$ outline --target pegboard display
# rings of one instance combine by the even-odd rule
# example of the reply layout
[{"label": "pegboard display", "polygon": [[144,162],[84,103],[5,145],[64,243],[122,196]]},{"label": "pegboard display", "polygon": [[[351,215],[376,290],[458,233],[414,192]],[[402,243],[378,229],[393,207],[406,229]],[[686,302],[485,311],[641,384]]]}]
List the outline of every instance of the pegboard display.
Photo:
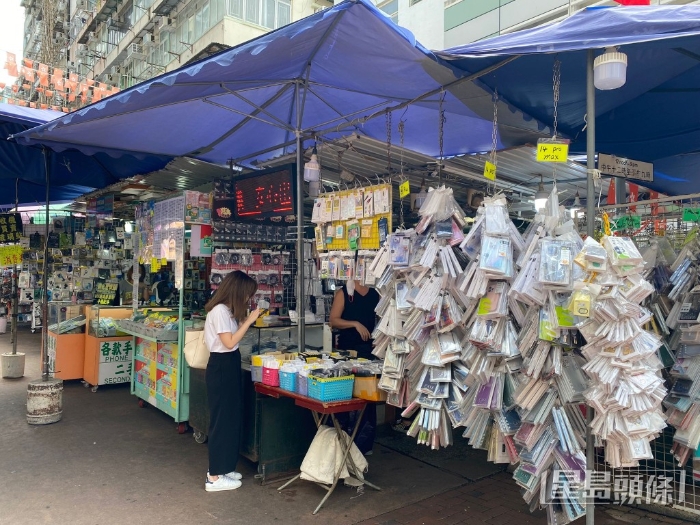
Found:
[{"label": "pegboard display", "polygon": [[258,289],[252,301],[253,305],[261,299],[268,300],[272,308],[294,308],[296,269],[296,259],[293,251],[283,250],[275,250],[249,244],[240,247],[224,248],[215,248],[210,278],[210,285],[212,289],[216,289],[226,275],[236,269],[246,273],[258,282]]},{"label": "pegboard display", "polygon": [[315,231],[316,250],[320,251],[378,250],[392,229],[391,205],[392,201],[392,188],[390,184],[382,184],[322,194],[315,199],[311,221],[316,224]]}]

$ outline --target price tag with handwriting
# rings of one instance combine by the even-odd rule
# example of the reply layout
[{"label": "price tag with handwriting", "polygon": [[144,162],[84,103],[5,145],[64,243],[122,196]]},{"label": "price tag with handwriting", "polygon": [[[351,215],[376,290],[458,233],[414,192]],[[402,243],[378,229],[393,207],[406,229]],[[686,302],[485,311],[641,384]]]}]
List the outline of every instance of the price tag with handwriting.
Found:
[{"label": "price tag with handwriting", "polygon": [[400,184],[399,188],[399,192],[400,198],[404,198],[410,194],[410,185],[408,180],[407,180]]},{"label": "price tag with handwriting", "polygon": [[485,162],[484,171],[484,177],[489,180],[494,181],[496,180],[496,165],[488,161]]},{"label": "price tag with handwriting", "polygon": [[568,153],[569,145],[568,141],[548,139],[544,140],[540,139],[537,145],[537,156],[536,158],[537,162],[566,162],[568,158]]}]

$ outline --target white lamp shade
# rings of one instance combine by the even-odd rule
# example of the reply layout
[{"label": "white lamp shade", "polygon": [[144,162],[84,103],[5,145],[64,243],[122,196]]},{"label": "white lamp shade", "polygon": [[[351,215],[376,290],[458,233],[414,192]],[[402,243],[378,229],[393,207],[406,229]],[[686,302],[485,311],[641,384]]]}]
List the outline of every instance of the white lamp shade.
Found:
[{"label": "white lamp shade", "polygon": [[545,209],[548,197],[536,197],[535,200],[535,209],[538,213],[539,212]]},{"label": "white lamp shade", "polygon": [[605,53],[597,57],[594,62],[594,84],[597,89],[602,90],[610,90],[622,87],[626,81],[627,57],[624,53],[618,52],[613,49],[608,49]]},{"label": "white lamp shade", "polygon": [[304,180],[308,182],[320,180],[320,174],[321,168],[317,158],[317,154],[312,154],[311,158],[304,166]]}]

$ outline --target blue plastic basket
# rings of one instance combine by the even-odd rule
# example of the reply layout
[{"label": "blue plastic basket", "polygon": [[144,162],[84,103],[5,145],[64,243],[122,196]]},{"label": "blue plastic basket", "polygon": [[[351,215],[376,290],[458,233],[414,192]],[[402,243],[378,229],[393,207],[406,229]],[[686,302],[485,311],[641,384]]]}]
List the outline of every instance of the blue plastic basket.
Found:
[{"label": "blue plastic basket", "polygon": [[306,396],[308,395],[308,384],[309,380],[307,376],[298,375],[296,387],[296,392],[301,395]]},{"label": "blue plastic basket", "polygon": [[293,392],[297,391],[296,390],[297,376],[297,372],[285,372],[280,370],[279,375],[279,385],[281,389]]},{"label": "blue plastic basket", "polygon": [[320,378],[309,375],[308,382],[308,396],[321,401],[328,402],[348,400],[352,398],[352,394],[354,382],[354,375],[341,377],[331,378]]}]

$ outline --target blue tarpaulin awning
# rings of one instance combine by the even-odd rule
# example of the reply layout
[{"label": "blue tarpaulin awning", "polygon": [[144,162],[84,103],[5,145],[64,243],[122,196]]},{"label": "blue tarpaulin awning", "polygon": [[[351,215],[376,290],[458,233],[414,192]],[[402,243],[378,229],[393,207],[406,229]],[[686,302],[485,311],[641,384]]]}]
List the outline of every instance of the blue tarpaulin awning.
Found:
[{"label": "blue tarpaulin awning", "polygon": [[[487,91],[440,90],[465,75],[437,60],[435,56],[419,44],[409,32],[396,25],[367,0],[350,0],[196,63],[145,82],[78,111],[14,137],[23,144],[44,144],[58,151],[73,147],[89,155],[104,151],[116,157],[128,152],[193,157],[221,165],[231,160],[244,166],[295,151],[297,130],[307,139],[322,135],[329,140],[354,133],[385,141],[388,136],[384,110],[405,104],[393,117],[391,132],[393,143],[400,142],[399,121],[404,120],[404,147],[437,157],[440,151],[438,110],[441,98],[446,120],[442,152],[447,155],[489,151],[492,143],[492,105]],[[518,115],[503,115],[503,128],[509,137],[537,130],[537,124]],[[498,139],[499,147],[514,141]],[[380,118],[365,119],[372,114]]]},{"label": "blue tarpaulin awning", "polygon": [[[93,156],[88,156],[75,150],[66,150],[60,153],[50,151],[49,159],[50,173],[50,202],[61,202],[70,201],[97,188],[105,187],[123,178],[160,169],[171,159],[148,156],[137,158],[130,156],[115,159],[103,153]],[[46,173],[42,149],[38,147],[29,147],[5,140],[0,140],[0,205],[13,204],[18,197],[21,204],[43,203],[46,199],[45,192]],[[55,111],[27,108],[6,104],[0,104],[0,137],[5,138],[51,121],[66,114]]]},{"label": "blue tarpaulin awning", "polygon": [[586,73],[587,50],[616,46],[628,56],[627,81],[623,87],[609,91],[596,90],[596,151],[655,163],[655,181],[647,186],[671,194],[684,194],[700,191],[696,153],[700,152],[700,6],[639,6],[631,7],[585,9],[562,22],[493,38],[442,51],[438,55],[466,72],[477,72],[510,57],[518,58],[480,78],[479,82],[491,90],[497,89],[500,96],[513,106],[548,125],[553,124],[553,65],[555,60],[561,60],[561,82],[558,112],[558,131],[573,140],[571,152],[585,153]]}]

